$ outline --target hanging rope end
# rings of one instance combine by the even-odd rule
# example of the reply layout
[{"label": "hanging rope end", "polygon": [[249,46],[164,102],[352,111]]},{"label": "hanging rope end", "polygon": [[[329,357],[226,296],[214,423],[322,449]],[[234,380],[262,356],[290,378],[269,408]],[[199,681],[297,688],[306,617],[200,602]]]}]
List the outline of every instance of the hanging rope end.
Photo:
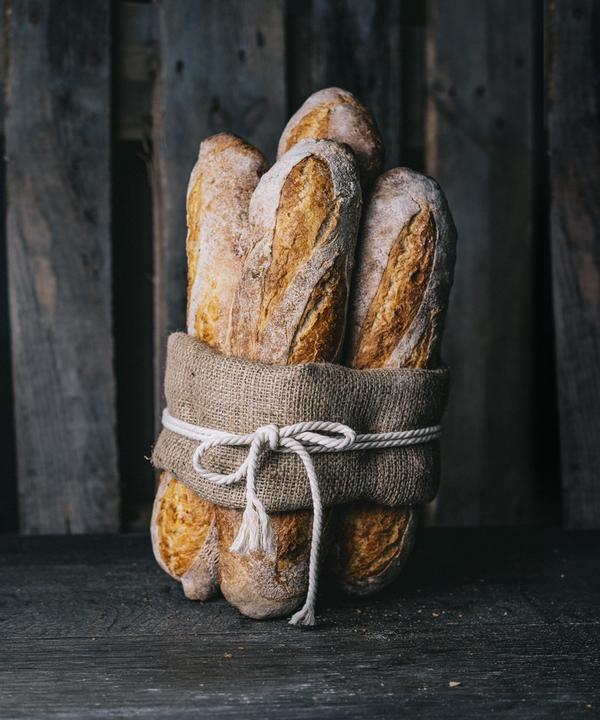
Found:
[{"label": "hanging rope end", "polygon": [[315,613],[314,604],[307,604],[293,615],[289,621],[289,624],[297,626],[315,626]]},{"label": "hanging rope end", "polygon": [[246,506],[238,533],[234,541],[230,547],[230,551],[239,554],[246,555],[254,551],[261,552],[270,555],[274,555],[275,549],[273,538],[271,521],[263,506],[255,501]]}]

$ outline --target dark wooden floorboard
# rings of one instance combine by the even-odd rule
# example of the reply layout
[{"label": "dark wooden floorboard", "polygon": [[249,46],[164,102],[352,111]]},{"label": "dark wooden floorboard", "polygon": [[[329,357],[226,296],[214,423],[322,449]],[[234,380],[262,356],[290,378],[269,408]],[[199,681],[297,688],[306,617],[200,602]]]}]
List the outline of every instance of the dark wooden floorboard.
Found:
[{"label": "dark wooden floorboard", "polygon": [[155,566],[147,539],[141,537],[3,538],[0,542],[0,718],[213,717],[237,718],[454,717],[576,718],[597,716],[600,706],[600,578],[595,569],[600,548],[600,533],[569,533],[561,531],[430,529],[422,531],[401,583],[380,597],[366,600],[323,598],[318,629],[302,631],[283,621],[255,623],[240,616],[221,599],[201,606],[185,599],[179,587]]}]

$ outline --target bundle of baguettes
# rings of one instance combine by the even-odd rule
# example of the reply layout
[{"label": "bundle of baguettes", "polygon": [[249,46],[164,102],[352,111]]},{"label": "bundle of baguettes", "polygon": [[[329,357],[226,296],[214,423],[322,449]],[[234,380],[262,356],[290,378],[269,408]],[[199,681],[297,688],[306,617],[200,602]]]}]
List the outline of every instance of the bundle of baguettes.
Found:
[{"label": "bundle of baguettes", "polygon": [[[188,332],[225,354],[268,363],[338,362],[357,368],[434,368],[440,365],[440,346],[454,263],[455,230],[444,196],[434,180],[402,167],[381,174],[384,147],[375,122],[367,109],[348,92],[333,87],[313,94],[288,122],[279,142],[278,160],[269,171],[262,153],[233,135],[221,134],[204,141],[190,179],[187,198]],[[253,619],[286,615],[300,605],[307,591],[312,522],[311,510],[274,513],[271,520],[276,552],[241,554],[229,550],[242,520],[243,511],[212,506],[168,473],[162,474],[152,516],[152,541],[157,560],[166,571],[181,581],[187,597],[204,600],[220,588],[228,601]],[[419,508],[382,506],[364,501],[327,510],[322,556],[339,587],[348,593],[367,594],[384,586],[396,578],[412,546]]]}]

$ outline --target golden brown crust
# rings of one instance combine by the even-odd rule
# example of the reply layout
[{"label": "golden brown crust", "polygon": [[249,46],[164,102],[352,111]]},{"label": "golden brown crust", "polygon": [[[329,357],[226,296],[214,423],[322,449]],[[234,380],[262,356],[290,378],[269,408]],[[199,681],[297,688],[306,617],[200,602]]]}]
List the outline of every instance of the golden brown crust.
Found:
[{"label": "golden brown crust", "polygon": [[328,139],[349,145],[356,156],[360,174],[361,184],[364,190],[368,190],[374,180],[381,171],[383,163],[383,143],[375,121],[368,109],[349,92],[338,88],[327,88],[311,95],[289,121],[281,136],[278,149],[278,159],[299,142],[308,138],[317,139]]},{"label": "golden brown crust", "polygon": [[201,143],[198,160],[191,174],[187,197],[187,216],[188,232],[186,240],[186,250],[188,262],[188,332],[218,350],[225,351],[232,304],[243,261],[248,249],[245,238],[250,200],[260,178],[267,168],[266,160],[258,150],[234,135],[223,133],[211,137]]},{"label": "golden brown crust", "polygon": [[257,552],[247,555],[232,554],[229,549],[237,534],[243,513],[232,509],[217,507],[217,518],[220,561],[221,588],[225,598],[245,615],[257,619],[277,617],[291,613],[302,601],[306,590],[308,566],[308,552],[310,545],[312,526],[312,513],[308,511],[289,513],[274,513],[271,517],[273,534],[277,542],[277,551],[274,559]]},{"label": "golden brown crust", "polygon": [[[431,211],[426,206],[416,213],[401,230],[388,255],[388,261],[380,281],[379,286],[363,323],[357,345],[349,364],[355,368],[381,367],[387,364],[393,350],[412,324],[423,299],[425,289],[428,283],[433,263],[436,229]],[[424,333],[428,338],[432,333]]]},{"label": "golden brown crust", "polygon": [[301,140],[309,138],[322,138],[331,139],[328,135],[329,121],[333,107],[341,103],[342,99],[338,99],[319,105],[298,120],[297,124],[291,127],[281,147],[282,155]]},{"label": "golden brown crust", "polygon": [[172,576],[178,579],[187,572],[207,539],[213,521],[214,513],[211,504],[205,501],[182,483],[173,481],[173,476],[163,471],[160,480],[160,486],[155,507],[154,527],[156,531],[153,539],[155,551],[161,563]]},{"label": "golden brown crust", "polygon": [[352,259],[361,204],[355,160],[349,150],[331,141],[305,140],[298,144],[263,176],[252,198],[248,236],[250,248],[234,303],[228,344],[231,354],[268,363],[288,363],[292,356],[299,357],[307,351],[302,348],[310,346],[313,359],[318,362],[320,352],[327,353],[330,361],[336,357],[341,344],[340,330],[344,325]]},{"label": "golden brown crust", "polygon": [[318,157],[308,155],[291,170],[284,183],[281,191],[271,249],[271,262],[264,279],[260,312],[257,328],[257,344],[260,344],[262,334],[274,309],[278,305],[294,277],[310,256],[316,246],[326,240],[328,235],[328,226],[335,222],[336,204],[333,191],[332,180],[326,163]]},{"label": "golden brown crust", "polygon": [[373,585],[379,588],[386,573],[393,563],[397,563],[401,556],[405,561],[412,546],[416,516],[412,508],[392,508],[368,502],[351,503],[338,510],[336,537],[337,541],[338,565],[343,562],[343,573],[341,577],[345,590],[354,594],[370,593]]},{"label": "golden brown crust", "polygon": [[311,295],[292,341],[288,360],[288,364],[299,364],[313,362],[331,361],[337,359],[342,345],[344,330],[344,321],[348,296],[348,279],[350,275],[350,257],[340,257],[319,281]]},{"label": "golden brown crust", "polygon": [[349,333],[346,351],[347,362],[361,366],[404,367],[411,365],[433,366],[439,362],[439,350],[454,261],[455,229],[444,197],[438,185],[430,178],[405,168],[396,168],[383,174],[376,182],[365,213],[359,244],[357,262],[353,279],[353,295],[351,303]]}]

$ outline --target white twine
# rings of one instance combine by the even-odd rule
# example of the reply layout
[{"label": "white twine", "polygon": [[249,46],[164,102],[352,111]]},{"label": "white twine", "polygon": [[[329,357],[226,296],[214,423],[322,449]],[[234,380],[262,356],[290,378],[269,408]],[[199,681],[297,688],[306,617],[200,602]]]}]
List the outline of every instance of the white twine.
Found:
[{"label": "white twine", "polygon": [[[310,487],[313,506],[313,523],[309,567],[309,579],[307,595],[303,607],[293,615],[289,622],[294,625],[314,625],[318,578],[319,556],[323,514],[318,480],[311,455],[321,453],[400,447],[428,442],[441,437],[441,425],[411,430],[370,434],[358,434],[351,428],[341,423],[321,421],[302,422],[282,427],[272,424],[260,427],[252,433],[243,435],[191,424],[174,417],[166,407],[161,418],[165,428],[199,443],[192,457],[193,469],[204,479],[218,485],[232,485],[246,480],[246,506],[239,532],[230,548],[233,553],[248,554],[254,550],[273,555],[275,551],[270,519],[256,492],[256,473],[261,454],[267,450],[294,453],[303,461]],[[237,470],[227,475],[212,472],[203,466],[201,461],[206,451],[217,446],[249,446],[248,454]]]}]

